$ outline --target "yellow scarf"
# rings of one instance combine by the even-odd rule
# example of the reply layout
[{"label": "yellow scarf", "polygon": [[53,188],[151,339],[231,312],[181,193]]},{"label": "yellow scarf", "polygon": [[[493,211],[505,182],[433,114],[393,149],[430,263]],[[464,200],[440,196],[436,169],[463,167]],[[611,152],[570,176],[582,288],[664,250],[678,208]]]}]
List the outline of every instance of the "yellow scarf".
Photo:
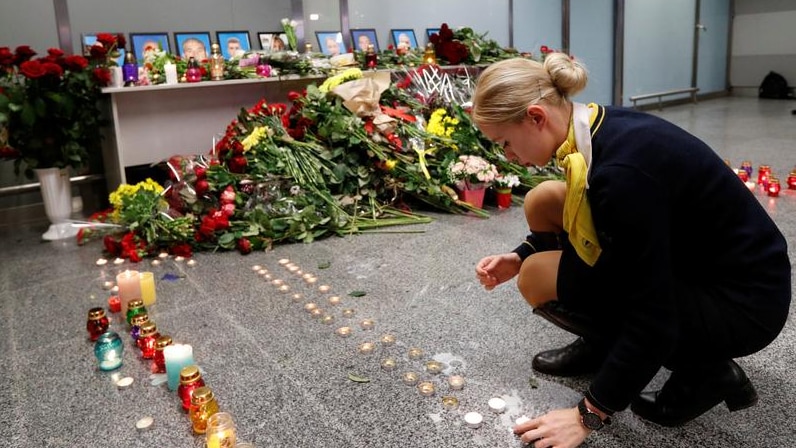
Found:
[{"label": "yellow scarf", "polygon": [[[555,155],[557,163],[565,172],[567,190],[564,204],[563,221],[564,230],[568,233],[569,240],[579,257],[590,266],[594,266],[601,254],[601,250],[594,225],[590,205],[586,195],[588,168],[587,160],[582,153],[578,151],[576,141],[575,120],[588,120],[587,133],[597,116],[598,106],[592,103],[588,107],[587,115],[582,113],[576,113],[575,105],[573,105],[573,117],[569,125],[567,139],[556,151]],[[590,139],[590,135],[577,137]]]}]

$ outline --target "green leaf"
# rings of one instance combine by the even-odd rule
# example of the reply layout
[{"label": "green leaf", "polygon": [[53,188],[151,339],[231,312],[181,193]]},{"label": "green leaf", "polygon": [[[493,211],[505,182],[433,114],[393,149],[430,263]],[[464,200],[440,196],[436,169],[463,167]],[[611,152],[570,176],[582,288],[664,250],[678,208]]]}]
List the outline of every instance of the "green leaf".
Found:
[{"label": "green leaf", "polygon": [[226,233],[222,235],[221,235],[218,240],[220,245],[226,245],[231,244],[234,240],[234,234],[230,233]]},{"label": "green leaf", "polygon": [[366,377],[358,375],[353,373],[349,373],[347,378],[351,381],[359,383],[369,383],[370,379]]},{"label": "green leaf", "polygon": [[358,290],[354,290],[356,291],[351,291],[348,295],[352,297],[362,297],[366,295],[367,293],[364,291]]},{"label": "green leaf", "polygon": [[331,262],[327,261],[325,262],[319,263],[317,267],[319,268],[317,269],[326,269],[330,268],[331,264]]}]

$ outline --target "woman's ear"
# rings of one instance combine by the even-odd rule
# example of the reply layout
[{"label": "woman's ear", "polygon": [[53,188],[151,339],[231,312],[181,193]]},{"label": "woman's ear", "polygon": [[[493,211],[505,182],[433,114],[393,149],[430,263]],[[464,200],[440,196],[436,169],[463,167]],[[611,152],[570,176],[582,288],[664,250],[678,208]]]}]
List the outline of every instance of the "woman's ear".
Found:
[{"label": "woman's ear", "polygon": [[540,124],[544,122],[546,118],[546,113],[545,109],[541,106],[533,104],[535,105],[529,105],[526,110],[526,116],[534,126]]}]

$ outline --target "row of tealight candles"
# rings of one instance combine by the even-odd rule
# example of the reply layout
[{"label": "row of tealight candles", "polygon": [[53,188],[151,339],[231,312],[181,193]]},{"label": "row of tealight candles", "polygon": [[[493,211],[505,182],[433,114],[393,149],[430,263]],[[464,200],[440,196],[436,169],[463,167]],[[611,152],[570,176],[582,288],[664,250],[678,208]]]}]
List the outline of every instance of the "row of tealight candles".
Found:
[{"label": "row of tealight candles", "polygon": [[[236,443],[236,428],[231,415],[220,410],[212,390],[205,385],[199,368],[194,362],[192,346],[187,344],[174,344],[170,336],[160,334],[155,323],[149,320],[147,307],[155,303],[155,292],[154,275],[149,272],[140,273],[133,270],[125,270],[117,275],[117,285],[104,284],[104,289],[110,289],[119,296],[112,295],[108,302],[111,313],[125,310],[124,319],[127,323],[132,340],[140,351],[143,360],[152,360],[151,371],[156,374],[166,374],[166,380],[169,390],[176,391],[184,410],[188,412],[193,431],[197,434],[205,434],[207,448],[233,447],[238,448],[254,448],[250,443]],[[122,364],[124,345],[118,333],[108,330],[110,322],[102,307],[89,309],[87,328],[90,340],[95,342],[94,351],[99,363],[100,370],[107,371],[118,369]],[[152,424],[152,418],[146,417],[135,425],[142,430]],[[121,378],[116,384],[120,387],[132,385],[132,378]]]},{"label": "row of tealight candles", "polygon": [[[778,178],[772,174],[771,166],[767,165],[762,165],[758,166],[757,181],[752,180],[753,168],[750,161],[743,161],[740,168],[734,170],[738,176],[746,185],[752,191],[756,190],[757,186],[761,186],[768,196],[773,197],[778,197],[782,187]],[[796,190],[796,166],[789,174],[787,179],[788,190]]]},{"label": "row of tealight candles", "polygon": [[[405,371],[400,375],[400,381],[415,388],[422,397],[434,397],[438,392],[438,387],[432,378],[439,377],[446,369],[446,365],[438,360],[432,359],[423,361],[423,370],[430,376],[422,379],[422,374],[411,370]],[[452,394],[465,388],[466,380],[461,374],[448,374],[445,382],[446,389],[451,392],[442,394],[441,403],[443,408],[450,411],[458,409],[460,404],[459,399]],[[284,294],[292,291],[288,281],[279,278],[263,266],[255,265],[251,269]],[[320,323],[329,325],[335,322],[334,313],[324,310],[316,302],[306,302],[302,307],[309,315]],[[277,262],[287,271],[302,279],[312,289],[318,280],[315,275],[302,271],[298,265],[288,259],[281,259]],[[475,429],[480,427],[484,420],[484,415],[475,411],[465,412],[463,418],[467,427]],[[503,398],[493,396],[487,404],[492,414],[501,414],[507,409],[507,403]],[[323,294],[331,294],[327,299],[328,304],[335,308],[342,304],[341,296],[333,294],[329,285],[319,285],[316,290]],[[398,359],[388,356],[380,359],[379,364],[383,371],[394,371],[399,365]],[[405,356],[411,361],[422,361],[427,354],[419,347],[409,347]],[[370,355],[378,348],[375,342],[366,341],[357,345],[357,352],[361,355]],[[380,345],[385,348],[394,346],[397,341],[395,336],[385,332],[378,339]],[[338,337],[347,338],[353,334],[354,328],[344,325],[336,328],[334,332]],[[364,331],[372,330],[376,327],[373,319],[361,319],[358,326]],[[356,309],[343,307],[341,312],[342,318],[353,318],[356,314]],[[296,303],[303,303],[305,298],[303,294],[293,291],[290,299]],[[370,380],[354,375],[349,375],[349,379],[356,382]],[[520,424],[529,419],[522,415],[515,423]]]}]

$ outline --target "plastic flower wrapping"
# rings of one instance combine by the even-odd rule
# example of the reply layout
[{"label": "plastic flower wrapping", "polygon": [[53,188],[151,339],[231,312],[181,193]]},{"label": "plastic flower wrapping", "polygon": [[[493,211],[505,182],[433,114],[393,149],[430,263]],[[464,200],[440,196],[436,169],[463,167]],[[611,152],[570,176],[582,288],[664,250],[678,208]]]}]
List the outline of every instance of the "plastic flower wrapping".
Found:
[{"label": "plastic flower wrapping", "polygon": [[460,200],[455,188],[467,182],[489,183],[503,176],[515,176],[520,187],[526,190],[555,174],[532,171],[507,161],[498,149],[474,128],[465,104],[458,102],[472,94],[471,72],[444,72],[437,67],[423,67],[392,74],[351,69],[326,80],[321,87],[310,84],[304,92],[290,92],[288,104],[261,102],[241,112],[232,120],[210,154],[175,156],[163,163],[170,179],[161,186],[150,180],[134,186],[122,185],[110,197],[114,209],[100,213],[92,220],[106,226],[83,229],[80,238],[84,241],[93,236],[105,236],[105,249],[115,255],[135,260],[164,250],[186,256],[197,250],[238,250],[242,253],[267,249],[276,243],[309,242],[322,237],[374,231],[386,226],[427,223],[432,219],[421,214],[426,209],[488,217],[490,213]]}]

